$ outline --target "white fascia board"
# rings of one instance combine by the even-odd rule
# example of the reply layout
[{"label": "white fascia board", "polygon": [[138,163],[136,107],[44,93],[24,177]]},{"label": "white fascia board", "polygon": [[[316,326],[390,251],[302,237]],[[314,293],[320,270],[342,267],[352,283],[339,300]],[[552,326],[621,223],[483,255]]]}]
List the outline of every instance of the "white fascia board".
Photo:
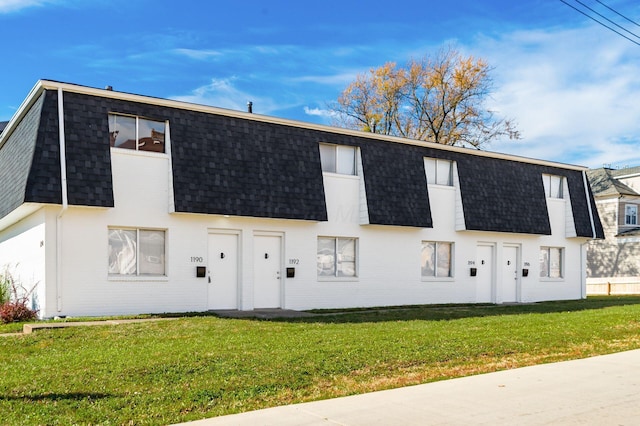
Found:
[{"label": "white fascia board", "polygon": [[38,203],[24,203],[12,211],[7,215],[0,219],[0,232],[17,223],[21,220],[27,217],[37,211],[45,205]]},{"label": "white fascia board", "polygon": [[621,175],[613,177],[613,178],[618,180],[622,179],[626,179],[640,176],[640,173],[638,172],[636,173],[627,174],[625,175]]},{"label": "white fascia board", "polygon": [[340,128],[280,118],[186,102],[94,88],[73,84],[44,80],[39,80],[7,126],[0,140],[0,146],[12,131],[19,118],[35,100],[41,91],[46,89],[51,90],[61,89],[64,91],[135,102],[199,112],[215,114],[236,118],[289,126],[338,134],[379,140],[409,145],[428,147],[441,150],[461,153],[478,156],[573,170],[586,171],[587,167],[500,153],[446,145],[425,141],[421,141],[355,130]]}]

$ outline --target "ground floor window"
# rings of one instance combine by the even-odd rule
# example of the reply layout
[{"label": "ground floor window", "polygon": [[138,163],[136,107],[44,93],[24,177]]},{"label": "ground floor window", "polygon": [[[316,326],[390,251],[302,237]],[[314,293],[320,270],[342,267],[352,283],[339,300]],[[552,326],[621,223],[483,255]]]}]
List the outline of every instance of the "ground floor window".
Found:
[{"label": "ground floor window", "polygon": [[357,265],[356,261],[357,253],[357,238],[318,237],[317,252],[317,273],[318,277],[357,277]]},{"label": "ground floor window", "polygon": [[453,243],[449,242],[422,241],[421,260],[421,273],[423,278],[436,277],[452,277],[452,265]]},{"label": "ground floor window", "polygon": [[131,275],[162,276],[166,275],[165,264],[165,230],[110,228],[108,234],[109,249],[108,262],[108,274],[113,275]]},{"label": "ground floor window", "polygon": [[562,278],[564,273],[563,262],[564,249],[556,247],[541,247],[540,252],[540,278]]}]

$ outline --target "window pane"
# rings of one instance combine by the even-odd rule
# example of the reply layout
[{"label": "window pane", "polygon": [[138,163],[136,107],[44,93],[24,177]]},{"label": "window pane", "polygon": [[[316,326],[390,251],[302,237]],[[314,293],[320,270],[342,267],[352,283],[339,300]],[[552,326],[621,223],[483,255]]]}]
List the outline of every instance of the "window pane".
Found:
[{"label": "window pane", "polygon": [[317,259],[317,270],[318,276],[335,276],[335,238],[318,238]]},{"label": "window pane", "polygon": [[544,248],[540,249],[539,260],[540,273],[539,276],[543,278],[549,276],[549,272],[548,265],[549,265],[548,258],[548,249]]},{"label": "window pane", "polygon": [[338,276],[343,277],[356,277],[356,239],[338,239],[338,265],[337,263]]},{"label": "window pane", "polygon": [[429,184],[436,184],[436,160],[431,158],[425,158],[424,160],[427,182]]},{"label": "window pane", "polygon": [[628,225],[636,225],[637,223],[637,206],[633,205],[626,205],[625,208],[625,224]]},{"label": "window pane", "polygon": [[436,275],[439,277],[451,277],[451,243],[441,243],[437,243],[437,271]]},{"label": "window pane", "polygon": [[355,148],[348,146],[342,146],[338,145],[337,148],[337,173],[349,175],[355,175]]},{"label": "window pane", "polygon": [[551,195],[549,195],[553,198],[562,198],[562,177],[558,176],[551,176],[550,179],[551,191]]},{"label": "window pane", "polygon": [[165,122],[154,121],[145,119],[138,119],[138,137],[139,135],[138,144],[138,149],[142,151],[161,152],[165,151]]},{"label": "window pane", "polygon": [[322,172],[329,172],[336,173],[336,145],[330,145],[320,144],[320,152],[322,168]]},{"label": "window pane", "polygon": [[422,242],[421,259],[421,272],[423,277],[431,277],[435,276],[435,256],[436,252],[435,248],[436,244],[433,242]]},{"label": "window pane", "polygon": [[551,190],[550,189],[550,182],[551,176],[549,175],[543,174],[542,177],[545,194],[546,197],[550,197]]},{"label": "window pane", "polygon": [[139,275],[165,275],[165,231],[145,230],[139,230]]},{"label": "window pane", "polygon": [[436,177],[437,181],[435,182],[440,185],[445,185],[450,186],[452,185],[451,178],[451,161],[445,160],[437,160],[436,164],[437,168]]},{"label": "window pane", "polygon": [[549,278],[562,278],[562,267],[561,263],[562,259],[562,249],[558,248],[549,248]]},{"label": "window pane", "polygon": [[132,117],[123,116],[110,114],[108,117],[109,121],[110,146],[114,147],[130,149],[136,149],[136,119]]},{"label": "window pane", "polygon": [[108,269],[108,274],[132,275],[136,275],[136,256],[137,252],[136,235],[136,231],[132,230],[110,229],[108,238],[109,242]]}]

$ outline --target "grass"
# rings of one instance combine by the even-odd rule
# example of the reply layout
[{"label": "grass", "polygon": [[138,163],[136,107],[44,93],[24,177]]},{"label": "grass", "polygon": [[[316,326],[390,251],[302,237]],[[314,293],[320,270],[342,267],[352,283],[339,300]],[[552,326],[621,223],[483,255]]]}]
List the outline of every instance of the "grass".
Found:
[{"label": "grass", "polygon": [[3,424],[46,424],[50,425],[83,424],[168,424],[297,402],[340,396],[523,366],[640,348],[640,297],[599,297],[581,301],[553,302],[511,306],[423,306],[325,313],[320,317],[273,321],[221,319],[213,316],[191,316],[171,321],[112,326],[43,330],[30,335],[0,338],[0,418]]}]

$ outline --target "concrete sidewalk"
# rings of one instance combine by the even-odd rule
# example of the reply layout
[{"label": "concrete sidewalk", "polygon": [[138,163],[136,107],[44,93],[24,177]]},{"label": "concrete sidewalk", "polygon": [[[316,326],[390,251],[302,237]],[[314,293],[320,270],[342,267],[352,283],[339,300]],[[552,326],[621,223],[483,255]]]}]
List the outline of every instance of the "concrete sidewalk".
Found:
[{"label": "concrete sidewalk", "polygon": [[578,360],[529,367],[347,397],[279,407],[197,421],[182,424],[192,426],[237,425],[242,426],[272,425],[283,426],[301,425],[310,426],[341,425],[345,426],[368,425],[597,425],[638,425],[640,421],[640,350],[619,353]]}]

